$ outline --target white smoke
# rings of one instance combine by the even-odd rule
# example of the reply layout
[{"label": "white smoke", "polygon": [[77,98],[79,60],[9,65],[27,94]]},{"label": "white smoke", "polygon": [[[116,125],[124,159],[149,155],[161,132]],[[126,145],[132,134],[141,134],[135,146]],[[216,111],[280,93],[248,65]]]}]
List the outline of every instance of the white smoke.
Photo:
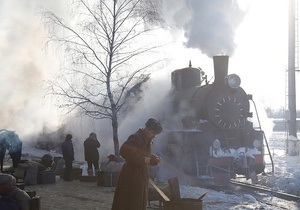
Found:
[{"label": "white smoke", "polygon": [[188,0],[176,2],[176,5],[172,0],[168,0],[164,2],[165,9],[164,10],[167,21],[173,21],[175,27],[182,28],[184,31],[184,36],[186,40],[184,43],[186,47],[199,49],[204,54],[210,57],[217,55],[227,55],[232,56],[236,47],[235,40],[235,32],[245,16],[246,12],[240,8],[237,0]]}]

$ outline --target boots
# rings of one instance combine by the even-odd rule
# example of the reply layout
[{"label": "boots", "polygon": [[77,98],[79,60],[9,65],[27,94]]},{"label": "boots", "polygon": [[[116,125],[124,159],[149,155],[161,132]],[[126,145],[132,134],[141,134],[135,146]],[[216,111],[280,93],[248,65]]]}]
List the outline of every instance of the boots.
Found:
[{"label": "boots", "polygon": [[89,176],[93,176],[93,169],[88,169],[88,174]]}]

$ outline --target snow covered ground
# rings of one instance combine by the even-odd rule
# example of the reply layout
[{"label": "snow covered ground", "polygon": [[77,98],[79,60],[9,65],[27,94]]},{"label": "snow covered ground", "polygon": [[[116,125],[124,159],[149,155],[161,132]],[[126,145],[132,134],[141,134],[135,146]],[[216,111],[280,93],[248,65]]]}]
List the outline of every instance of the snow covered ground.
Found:
[{"label": "snow covered ground", "polygon": [[[266,168],[267,176],[259,175],[259,183],[264,184],[276,191],[284,192],[300,196],[300,156],[298,155],[292,156],[286,153],[286,134],[282,132],[274,132],[268,141],[269,147],[271,152],[274,165],[274,173],[272,173],[272,168],[270,164],[270,159],[266,158],[267,165]],[[288,209],[293,210],[300,209],[300,203],[279,201],[277,202],[282,202],[278,208],[264,204],[259,201],[253,196],[245,194],[240,196],[230,195],[224,192],[217,192],[197,187],[181,186],[180,190],[182,197],[198,198],[202,193],[208,192],[203,200],[204,204],[206,203],[205,209],[216,209],[220,208],[220,205],[226,209]],[[269,203],[276,202],[274,198],[270,197]],[[218,207],[209,205],[211,203],[218,203]],[[299,149],[298,147],[293,149]]]},{"label": "snow covered ground", "polygon": [[[259,176],[259,182],[267,185],[275,190],[294,194],[300,196],[300,171],[299,166],[300,160],[300,156],[292,156],[286,153],[286,137],[284,133],[273,133],[273,134],[268,141],[274,164],[275,173],[271,173],[271,167],[268,165],[266,169],[268,176]],[[229,192],[211,190],[199,187],[195,187],[186,185],[180,185],[180,193],[182,198],[198,198],[201,194],[207,193],[203,200],[204,209],[276,209],[288,209],[292,210],[296,209],[300,209],[300,204],[296,202],[291,202],[279,201],[284,208],[275,208],[260,201],[254,196],[248,194],[238,195],[227,193]],[[25,145],[23,146],[23,154],[41,157],[45,154],[50,154],[53,156],[59,156],[59,154],[52,152],[41,150],[33,149]],[[84,169],[82,173],[86,173],[86,166],[84,163],[79,166]],[[275,197],[274,199],[270,194],[269,202],[277,202]],[[267,164],[269,162],[266,157]]]},{"label": "snow covered ground", "polygon": [[270,187],[276,190],[300,196],[300,170],[299,166],[300,162],[299,149],[299,141],[290,140],[289,142],[290,148],[289,146],[290,151],[287,151],[286,141],[287,137],[285,133],[279,132],[274,132],[272,136],[270,137],[269,144],[274,164],[274,174],[270,173],[268,177],[261,177],[263,182]]}]

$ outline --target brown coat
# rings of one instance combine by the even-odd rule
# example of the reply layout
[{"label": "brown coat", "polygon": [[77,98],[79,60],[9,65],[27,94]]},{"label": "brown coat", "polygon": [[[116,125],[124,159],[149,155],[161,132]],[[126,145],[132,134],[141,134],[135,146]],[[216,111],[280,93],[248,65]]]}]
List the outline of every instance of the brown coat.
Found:
[{"label": "brown coat", "polygon": [[150,165],[157,165],[157,162],[155,162],[155,156],[151,154],[152,146],[152,141],[146,138],[145,134],[143,129],[139,129],[135,134],[130,135],[126,142],[121,146],[120,152],[121,156],[125,159],[125,163],[121,171],[116,188],[112,208],[112,210],[146,210],[148,197],[148,188],[149,174],[148,165],[145,164],[145,157],[151,157]]}]

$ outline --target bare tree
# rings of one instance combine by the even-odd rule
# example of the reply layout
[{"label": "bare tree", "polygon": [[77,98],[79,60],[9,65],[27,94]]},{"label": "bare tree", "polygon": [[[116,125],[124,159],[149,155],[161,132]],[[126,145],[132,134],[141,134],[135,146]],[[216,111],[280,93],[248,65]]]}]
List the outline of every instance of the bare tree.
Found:
[{"label": "bare tree", "polygon": [[[73,9],[72,12],[73,17],[68,21],[63,20],[55,14],[48,10],[42,9],[42,16],[45,24],[48,30],[49,38],[47,43],[52,42],[58,43],[64,50],[64,67],[62,68],[58,78],[50,82],[50,93],[59,97],[58,104],[61,108],[66,108],[68,113],[75,111],[81,115],[86,115],[95,119],[101,119],[106,118],[111,120],[112,126],[115,155],[119,156],[118,123],[118,117],[123,111],[127,101],[125,96],[127,91],[136,84],[148,77],[147,70],[159,61],[158,59],[151,61],[151,59],[142,57],[155,50],[161,45],[147,41],[150,39],[145,37],[158,28],[161,21],[159,13],[159,0],[100,0],[96,1],[86,0],[75,0],[71,5]],[[143,58],[142,62],[136,58]]]}]

